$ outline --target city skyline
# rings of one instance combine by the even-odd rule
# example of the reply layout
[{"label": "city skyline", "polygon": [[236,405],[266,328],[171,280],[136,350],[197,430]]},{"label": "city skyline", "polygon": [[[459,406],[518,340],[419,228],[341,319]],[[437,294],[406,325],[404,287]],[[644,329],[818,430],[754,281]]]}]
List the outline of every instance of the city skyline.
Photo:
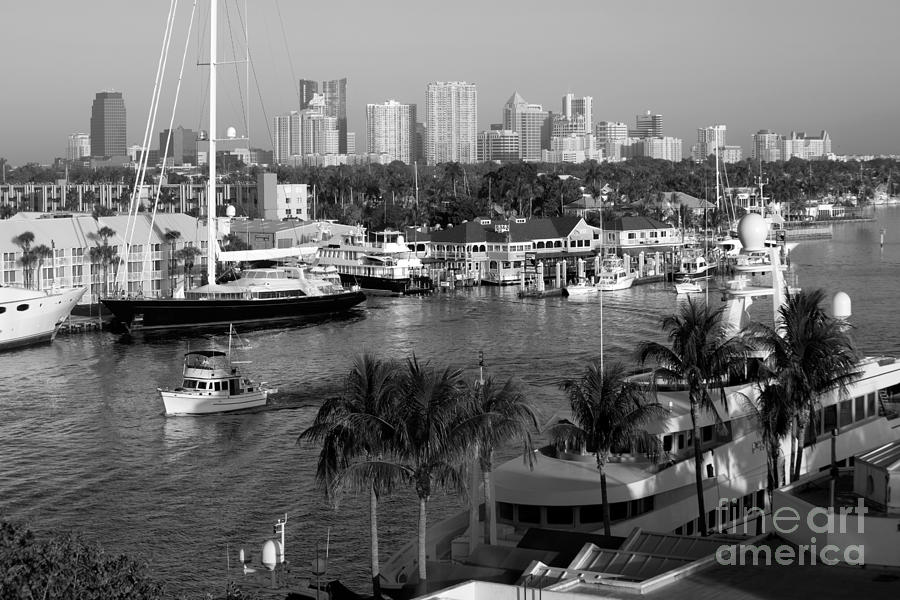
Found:
[{"label": "city skyline", "polygon": [[[891,28],[900,16],[900,4],[886,0],[865,0],[854,5],[803,0],[782,4],[765,0],[749,5],[698,0],[685,3],[574,2],[564,14],[549,6],[526,2],[511,12],[504,2],[487,4],[462,1],[450,6],[423,6],[409,2],[395,2],[390,11],[365,3],[341,2],[328,6],[260,5],[249,15],[250,37],[259,92],[251,85],[251,145],[270,149],[272,117],[299,109],[298,81],[307,76],[323,82],[347,78],[347,130],[357,134],[358,150],[364,147],[365,105],[389,100],[418,105],[420,120],[424,115],[425,89],[433,81],[468,81],[478,88],[478,132],[502,120],[502,105],[515,92],[553,112],[561,112],[562,95],[593,96],[593,120],[634,124],[635,116],[649,110],[664,117],[664,135],[693,141],[697,129],[720,123],[728,125],[729,143],[742,146],[748,157],[754,133],[765,128],[781,133],[829,131],[837,154],[900,154],[900,120],[895,100],[900,84],[891,74],[897,69]],[[112,22],[103,16],[122,14],[121,4],[103,0],[85,6],[59,2],[12,5],[5,21],[24,25],[10,28],[2,43],[11,59],[0,65],[0,78],[27,92],[0,96],[0,155],[14,164],[49,161],[65,154],[68,135],[88,130],[92,99],[99,90],[122,91],[129,114],[127,146],[142,142],[167,6],[129,1],[129,11]],[[205,129],[199,108],[206,69],[196,69],[197,23],[205,19],[205,2],[196,18],[175,127]],[[168,126],[172,97],[190,6],[180,7],[160,111],[151,139]],[[240,97],[221,76],[219,123],[241,126]],[[533,32],[533,39],[501,35],[503,30]],[[67,36],[70,31],[97,31],[99,22],[104,35]],[[220,52],[231,52],[231,41],[220,33]],[[236,23],[235,3],[227,3]]]}]

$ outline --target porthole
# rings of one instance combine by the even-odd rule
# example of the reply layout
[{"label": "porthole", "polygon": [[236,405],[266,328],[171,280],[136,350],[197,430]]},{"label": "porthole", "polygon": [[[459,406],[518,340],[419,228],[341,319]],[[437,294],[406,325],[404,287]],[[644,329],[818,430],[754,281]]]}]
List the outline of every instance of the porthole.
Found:
[{"label": "porthole", "polygon": [[6,312],[6,307],[0,307],[0,314],[2,314]]},{"label": "porthole", "polygon": [[27,304],[22,304],[17,306],[17,311],[22,312],[26,311],[29,309],[29,305]]}]

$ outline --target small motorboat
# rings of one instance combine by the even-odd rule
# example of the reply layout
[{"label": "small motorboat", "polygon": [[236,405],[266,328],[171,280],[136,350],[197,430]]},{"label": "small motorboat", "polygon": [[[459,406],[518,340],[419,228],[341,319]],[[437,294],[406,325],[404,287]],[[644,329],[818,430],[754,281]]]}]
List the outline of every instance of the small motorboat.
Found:
[{"label": "small motorboat", "polygon": [[187,352],[184,357],[183,378],[181,386],[172,389],[157,388],[164,404],[166,415],[198,415],[228,412],[258,407],[266,405],[269,395],[277,391],[266,386],[264,382],[257,383],[242,374],[231,360],[231,337],[234,331],[232,327],[229,333],[229,352],[214,350],[199,350]]},{"label": "small motorboat", "polygon": [[674,291],[678,294],[684,294],[701,293],[705,291],[705,288],[696,281],[689,280],[674,283]]},{"label": "small motorboat", "polygon": [[596,296],[600,290],[596,286],[589,281],[581,277],[576,283],[569,285],[565,288],[566,292],[566,296],[570,297],[579,298]]}]

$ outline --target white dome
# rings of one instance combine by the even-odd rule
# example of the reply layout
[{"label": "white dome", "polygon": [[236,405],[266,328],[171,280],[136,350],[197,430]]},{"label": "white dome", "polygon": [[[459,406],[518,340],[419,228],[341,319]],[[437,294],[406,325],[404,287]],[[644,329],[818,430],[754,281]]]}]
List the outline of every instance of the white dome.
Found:
[{"label": "white dome", "polygon": [[234,217],[236,213],[236,208],[232,205],[228,205],[225,212],[227,217]]},{"label": "white dome", "polygon": [[849,318],[852,314],[851,305],[851,299],[847,293],[840,291],[835,294],[832,301],[832,310],[834,318],[841,319]]},{"label": "white dome", "polygon": [[261,555],[261,561],[264,567],[272,571],[280,561],[282,552],[280,542],[270,539],[263,544]]},{"label": "white dome", "polygon": [[764,249],[764,244],[768,231],[768,227],[761,215],[757,213],[748,213],[741,218],[737,227],[738,237],[742,243],[743,249],[748,251]]}]

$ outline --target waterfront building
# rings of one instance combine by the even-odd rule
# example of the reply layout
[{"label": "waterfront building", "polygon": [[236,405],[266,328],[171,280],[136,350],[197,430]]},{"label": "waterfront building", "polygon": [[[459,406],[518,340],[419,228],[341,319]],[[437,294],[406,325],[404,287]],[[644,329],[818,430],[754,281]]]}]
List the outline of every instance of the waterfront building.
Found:
[{"label": "waterfront building", "polygon": [[399,160],[407,164],[412,164],[415,154],[415,137],[416,105],[402,104],[394,100],[390,100],[382,104],[367,104],[366,111],[366,153],[387,154],[390,161]]},{"label": "waterfront building", "polygon": [[574,133],[591,133],[593,125],[592,118],[592,97],[588,96],[577,99],[573,93],[567,93],[562,99],[562,116],[566,118],[573,126],[577,126],[581,128],[570,132]]},{"label": "waterfront building", "polygon": [[682,160],[682,139],[673,137],[651,137],[642,139],[643,147],[643,156],[651,158],[679,162]]},{"label": "waterfront building", "polygon": [[172,130],[171,137],[168,142],[168,153],[166,153],[166,146],[169,135],[169,129],[163,130],[159,135],[159,155],[161,160],[170,160],[173,166],[194,165],[197,163],[197,133],[190,129],[186,129],[179,125],[176,129]]},{"label": "waterfront building", "polygon": [[644,115],[635,115],[636,125],[635,129],[630,137],[646,138],[655,137],[663,137],[662,115],[658,114],[653,114],[648,109]]},{"label": "waterfront building", "polygon": [[126,155],[126,111],[122,92],[104,91],[97,93],[93,102],[90,123],[90,139],[92,156],[101,157],[122,157]]},{"label": "waterfront building", "polygon": [[779,135],[775,132],[766,129],[762,129],[752,136],[751,159],[764,162],[774,162],[782,159]]},{"label": "waterfront building", "polygon": [[430,166],[445,162],[473,163],[476,159],[477,147],[477,93],[475,84],[457,81],[455,82],[432,82],[427,85],[426,94],[426,161]]},{"label": "waterfront building", "polygon": [[347,136],[348,132],[347,113],[347,78],[343,78],[335,80],[324,81],[322,87],[325,104],[325,116],[336,119],[337,140],[338,146],[334,153],[347,154]]},{"label": "waterfront building", "polygon": [[68,136],[67,153],[66,157],[70,162],[91,156],[91,150],[90,135],[83,133],[73,133]]},{"label": "waterfront building", "polygon": [[291,156],[301,154],[301,132],[300,113],[297,111],[291,111],[290,113],[274,117],[273,122],[273,152],[275,164],[283,164],[287,163]]},{"label": "waterfront building", "polygon": [[477,162],[513,162],[519,160],[519,133],[511,130],[493,130],[479,132],[477,146]]},{"label": "waterfront building", "polygon": [[524,161],[540,161],[542,157],[541,152],[544,147],[542,140],[546,135],[546,129],[550,127],[549,114],[541,105],[526,102],[519,93],[515,92],[503,107],[503,129],[514,131],[519,134],[519,158]]}]

